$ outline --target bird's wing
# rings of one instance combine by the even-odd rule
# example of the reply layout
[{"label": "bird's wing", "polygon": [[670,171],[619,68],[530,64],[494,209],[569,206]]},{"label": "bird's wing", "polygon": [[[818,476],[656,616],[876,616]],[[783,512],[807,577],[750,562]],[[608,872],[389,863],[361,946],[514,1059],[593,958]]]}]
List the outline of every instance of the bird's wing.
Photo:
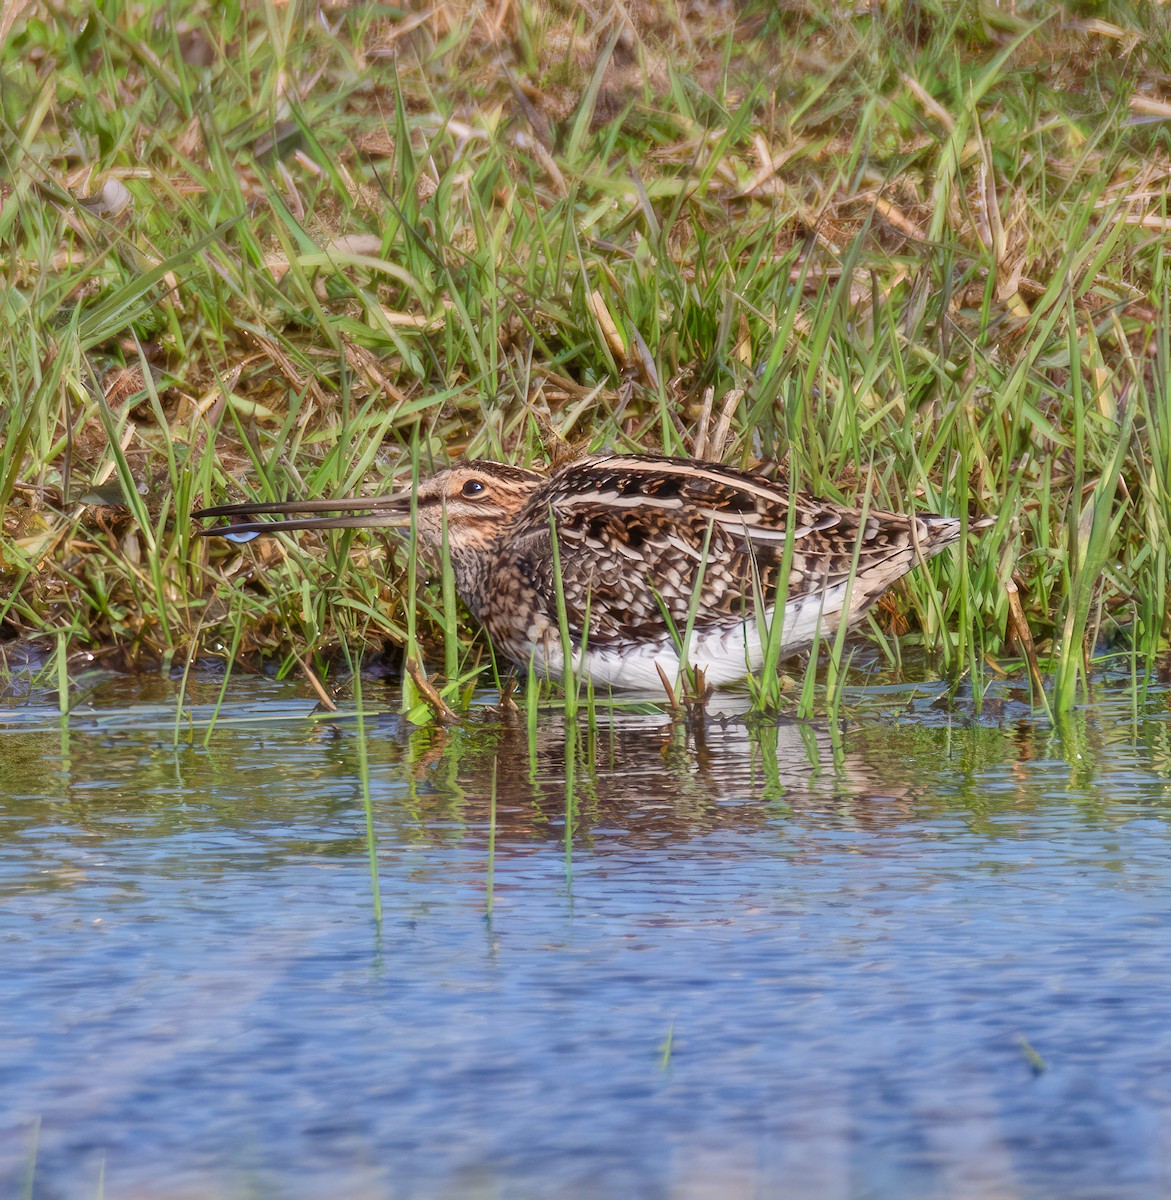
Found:
[{"label": "bird's wing", "polygon": [[578,637],[587,626],[590,644],[598,646],[651,637],[663,630],[665,611],[681,634],[694,599],[696,620],[703,623],[749,615],[776,602],[790,527],[793,540],[787,595],[812,595],[847,579],[858,545],[858,573],[878,571],[884,561],[913,562],[916,538],[913,519],[880,512],[869,513],[863,526],[858,512],[799,493],[789,493],[783,482],[714,464],[624,457],[582,460],[560,470],[539,498],[519,515],[511,541],[515,552],[525,560],[525,570],[553,620],[556,612],[552,530],[555,526],[562,585],[571,633]]}]

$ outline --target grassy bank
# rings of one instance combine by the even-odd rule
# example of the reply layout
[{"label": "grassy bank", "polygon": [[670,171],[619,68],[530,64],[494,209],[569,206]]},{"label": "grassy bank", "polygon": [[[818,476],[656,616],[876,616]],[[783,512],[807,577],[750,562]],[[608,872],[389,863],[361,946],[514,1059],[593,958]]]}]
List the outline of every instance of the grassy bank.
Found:
[{"label": "grassy bank", "polygon": [[[321,666],[340,641],[402,645],[412,606],[403,544],[374,537],[214,544],[191,539],[187,513],[200,502],[389,489],[417,453],[423,468],[461,453],[537,464],[590,448],[691,451],[708,388],[729,463],[784,457],[803,485],[852,500],[869,481],[875,506],[993,515],[997,524],[897,589],[872,626],[895,658],[895,634],[922,639],[948,670],[1021,669],[1010,626],[1010,582],[1045,668],[1069,700],[1085,648],[1126,649],[1145,671],[1165,644],[1171,509],[1171,301],[1165,267],[1171,15],[1155,6],[1095,5],[1093,18],[1051,5],[922,4],[566,7],[503,2],[397,10],[299,5],[92,5],[78,18],[36,4],[13,7],[1,57],[0,207],[0,637],[58,636],[74,651],[142,667],[205,652],[298,655]],[[433,663],[442,663],[443,591],[419,578],[417,632]],[[466,626],[454,669],[471,672],[487,651]]]}]

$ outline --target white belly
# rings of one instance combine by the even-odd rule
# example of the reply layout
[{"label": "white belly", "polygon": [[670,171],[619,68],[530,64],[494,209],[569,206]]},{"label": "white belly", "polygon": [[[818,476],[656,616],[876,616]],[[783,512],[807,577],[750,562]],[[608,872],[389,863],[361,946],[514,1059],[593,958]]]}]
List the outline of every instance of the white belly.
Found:
[{"label": "white belly", "polygon": [[[615,647],[586,648],[584,655],[579,651],[573,653],[573,668],[576,675],[587,677],[595,686],[662,692],[662,683],[658,667],[674,686],[680,675],[680,656],[674,640],[665,636],[654,640]],[[693,631],[687,651],[687,665],[703,669],[706,682],[715,687],[733,683],[759,670],[764,661],[764,644],[776,610],[770,609],[761,623],[754,618],[726,626]],[[817,636],[827,636],[835,630],[845,596],[845,583],[821,593],[793,600],[786,605],[781,636],[781,657],[809,646]],[[560,642],[555,635],[545,645],[530,647],[535,670],[545,677],[559,679],[565,674]]]}]

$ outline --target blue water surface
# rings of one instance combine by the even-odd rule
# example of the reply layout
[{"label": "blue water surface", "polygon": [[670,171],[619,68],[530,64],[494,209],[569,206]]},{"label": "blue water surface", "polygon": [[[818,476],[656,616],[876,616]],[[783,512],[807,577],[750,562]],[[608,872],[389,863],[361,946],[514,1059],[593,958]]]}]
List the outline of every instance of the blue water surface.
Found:
[{"label": "blue water surface", "polygon": [[[231,681],[217,726],[203,745],[220,681],[191,680],[181,713],[174,681],[99,679],[66,723],[35,689],[0,706],[0,1195],[48,1197],[1001,1197],[1142,1198],[1171,1194],[1171,757],[1166,695],[1105,683],[1060,733],[1010,699],[976,713],[949,711],[938,688],[852,689],[842,722],[752,726],[727,715],[687,727],[658,714],[604,712],[569,738],[557,712],[543,711],[536,734],[485,707],[453,730],[416,730],[391,714],[369,719],[365,729],[382,920],[375,919],[356,722],[314,718],[307,688],[263,679]],[[391,707],[397,697],[367,684],[367,705]]]}]

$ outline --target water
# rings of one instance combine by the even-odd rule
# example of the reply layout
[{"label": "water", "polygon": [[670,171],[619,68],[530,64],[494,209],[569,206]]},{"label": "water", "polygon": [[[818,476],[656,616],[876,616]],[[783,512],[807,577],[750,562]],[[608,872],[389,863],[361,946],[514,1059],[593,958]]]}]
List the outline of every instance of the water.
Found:
[{"label": "water", "polygon": [[[1104,683],[1060,737],[1009,695],[979,716],[947,713],[939,688],[853,688],[843,728],[790,724],[755,732],[733,718],[686,730],[659,716],[606,714],[570,748],[556,714],[542,715],[537,741],[485,708],[457,730],[415,732],[392,716],[371,723],[367,740],[383,921],[375,924],[354,722],[308,719],[314,701],[300,684],[234,680],[207,748],[201,744],[220,681],[195,680],[176,748],[176,683],[98,679],[63,731],[49,695],[12,695],[0,709],[0,1194],[45,1197],[823,1197],[1156,1197],[1171,1193],[1171,744],[1165,691],[1136,707],[1128,687]],[[577,819],[566,837],[567,756]],[[497,791],[494,843],[490,848],[492,768]]]}]

